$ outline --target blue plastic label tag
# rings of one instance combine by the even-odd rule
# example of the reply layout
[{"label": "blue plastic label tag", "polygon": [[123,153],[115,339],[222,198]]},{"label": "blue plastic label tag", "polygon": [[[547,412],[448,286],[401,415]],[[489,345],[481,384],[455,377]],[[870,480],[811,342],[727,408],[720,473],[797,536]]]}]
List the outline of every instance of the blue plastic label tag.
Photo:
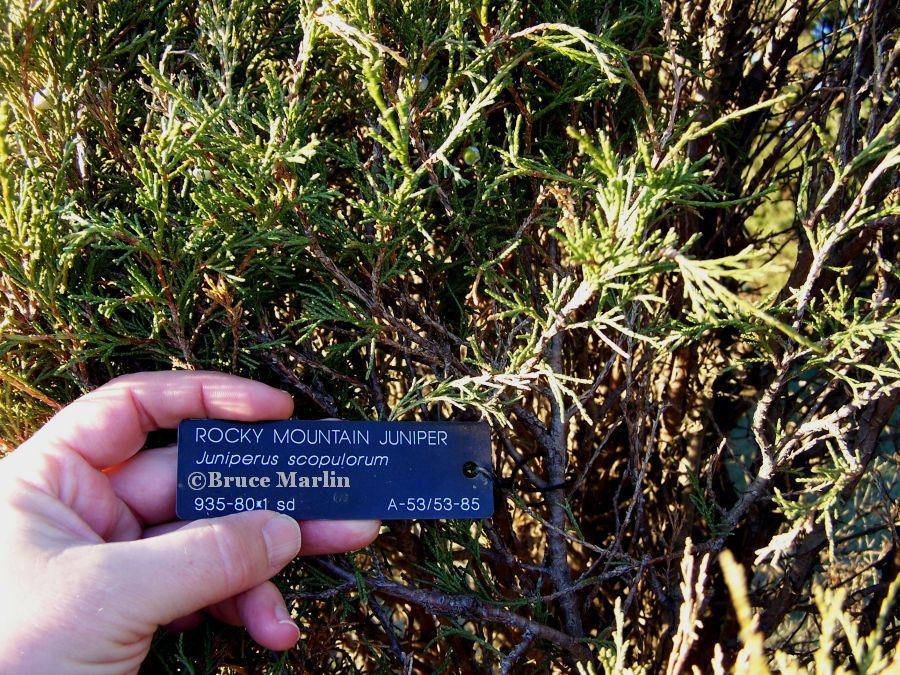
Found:
[{"label": "blue plastic label tag", "polygon": [[490,430],[485,423],[418,422],[283,421],[254,423],[202,419],[182,421],[178,431],[177,515],[182,519],[197,519],[256,509],[270,509],[302,519],[409,519],[488,518],[493,512]]}]

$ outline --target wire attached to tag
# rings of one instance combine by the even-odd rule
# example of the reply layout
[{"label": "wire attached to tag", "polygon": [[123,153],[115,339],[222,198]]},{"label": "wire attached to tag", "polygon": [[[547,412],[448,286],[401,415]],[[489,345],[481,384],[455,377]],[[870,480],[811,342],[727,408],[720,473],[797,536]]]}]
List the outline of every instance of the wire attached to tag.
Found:
[{"label": "wire attached to tag", "polygon": [[[472,478],[479,474],[486,476],[497,487],[504,490],[517,490],[523,492],[543,493],[566,488],[574,483],[574,479],[571,478],[557,484],[541,486],[516,486],[514,474],[520,469],[521,464],[525,463],[524,459],[516,464],[511,475],[505,478],[496,475],[493,471],[480,466],[473,462],[467,462],[464,466],[464,474],[468,477]],[[474,468],[469,467],[470,463]]]}]

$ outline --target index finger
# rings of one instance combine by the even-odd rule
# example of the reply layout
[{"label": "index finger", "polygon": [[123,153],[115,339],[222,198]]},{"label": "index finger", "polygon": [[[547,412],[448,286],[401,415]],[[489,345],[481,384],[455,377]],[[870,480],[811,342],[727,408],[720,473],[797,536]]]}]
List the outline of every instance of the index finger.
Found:
[{"label": "index finger", "polygon": [[294,408],[290,394],[260,383],[224,373],[186,371],[142,372],[119,377],[78,399],[55,415],[48,423],[23,445],[23,449],[43,451],[61,448],[77,453],[96,468],[103,469],[124,461],[134,455],[144,444],[148,432],[158,429],[176,427],[181,420],[192,418],[218,418],[246,421],[281,419],[288,417]]}]

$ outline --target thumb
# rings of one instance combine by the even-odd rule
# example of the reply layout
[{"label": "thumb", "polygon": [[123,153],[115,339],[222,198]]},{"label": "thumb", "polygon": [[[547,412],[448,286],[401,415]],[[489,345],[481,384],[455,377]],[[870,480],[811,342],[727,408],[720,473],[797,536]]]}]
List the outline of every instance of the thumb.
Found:
[{"label": "thumb", "polygon": [[118,579],[118,587],[135,600],[134,607],[141,607],[141,619],[161,625],[241,593],[271,578],[299,553],[301,541],[300,525],[289,516],[268,511],[253,511],[193,522],[175,531],[141,540],[112,544],[108,548],[110,570]]}]

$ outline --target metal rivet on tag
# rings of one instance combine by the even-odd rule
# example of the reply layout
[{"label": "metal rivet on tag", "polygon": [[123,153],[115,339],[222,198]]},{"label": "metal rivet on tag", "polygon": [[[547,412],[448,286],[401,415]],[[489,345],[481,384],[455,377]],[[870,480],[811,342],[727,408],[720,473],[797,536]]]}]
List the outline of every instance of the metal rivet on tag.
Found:
[{"label": "metal rivet on tag", "polygon": [[471,478],[475,478],[478,473],[478,465],[472,461],[467,461],[463,466],[463,473],[466,477]]}]

